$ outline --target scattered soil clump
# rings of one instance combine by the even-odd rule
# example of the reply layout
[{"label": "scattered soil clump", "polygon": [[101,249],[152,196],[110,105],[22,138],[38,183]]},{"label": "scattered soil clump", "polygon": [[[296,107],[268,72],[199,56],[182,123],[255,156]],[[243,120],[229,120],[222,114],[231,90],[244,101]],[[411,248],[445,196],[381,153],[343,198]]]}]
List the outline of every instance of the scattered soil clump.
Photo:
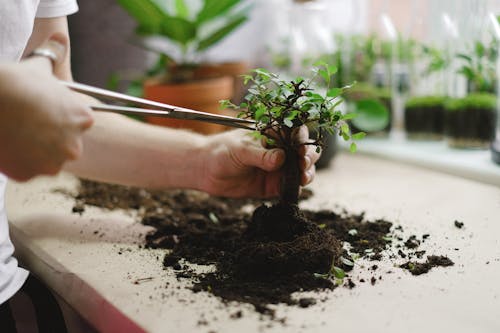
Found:
[{"label": "scattered soil clump", "polygon": [[444,267],[453,266],[454,262],[445,256],[441,256],[431,255],[427,257],[426,262],[421,263],[409,261],[399,267],[406,269],[411,272],[411,274],[415,275],[419,275],[427,273],[434,267]]},{"label": "scattered soil clump", "polygon": [[[274,311],[271,305],[281,303],[303,307],[313,306],[317,301],[314,297],[300,297],[295,292],[329,290],[341,285],[353,289],[356,285],[344,271],[351,271],[357,258],[376,261],[386,258],[396,258],[389,250],[398,247],[401,257],[421,257],[425,251],[418,251],[418,247],[430,235],[426,234],[420,240],[413,236],[404,241],[402,228],[384,220],[367,221],[363,214],[349,214],[345,212],[299,210],[296,206],[271,205],[261,200],[216,198],[196,191],[154,191],[104,184],[83,180],[75,199],[75,213],[83,213],[85,204],[111,209],[136,209],[143,224],[154,227],[154,231],[145,236],[146,248],[167,249],[162,265],[172,268],[179,279],[190,279],[193,292],[209,292],[225,301],[235,301],[252,304],[258,312],[274,317]],[[436,266],[449,266],[453,264],[447,257],[429,256],[425,264],[408,262],[401,266],[415,275],[424,273]],[[216,268],[207,273],[199,273],[189,264],[212,265]],[[311,191],[302,191],[303,198],[310,197]],[[373,273],[379,265],[369,264]],[[426,271],[420,265],[431,266]],[[370,282],[375,285],[376,280],[373,276]],[[336,275],[340,270],[345,277]]]}]

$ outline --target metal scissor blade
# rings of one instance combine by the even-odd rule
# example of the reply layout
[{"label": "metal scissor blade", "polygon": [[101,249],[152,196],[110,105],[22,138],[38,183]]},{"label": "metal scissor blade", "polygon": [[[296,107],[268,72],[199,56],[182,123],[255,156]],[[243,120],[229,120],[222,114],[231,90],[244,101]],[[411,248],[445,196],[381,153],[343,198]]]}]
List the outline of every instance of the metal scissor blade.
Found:
[{"label": "metal scissor blade", "polygon": [[103,105],[95,105],[91,106],[92,109],[98,111],[104,111],[122,114],[145,116],[153,116],[167,118],[193,120],[197,120],[228,126],[250,130],[255,130],[255,127],[238,122],[234,122],[232,117],[228,117],[208,114],[199,114],[187,113],[183,111],[174,110],[170,111],[164,110],[158,110],[112,105],[101,104]]},{"label": "metal scissor blade", "polygon": [[[115,102],[128,103],[137,106],[144,107],[144,109],[134,107],[118,106],[113,105],[93,106],[92,109],[119,113],[149,115],[172,118],[197,120],[215,123],[233,127],[242,128],[253,130],[256,123],[252,120],[232,117],[202,112],[145,99],[131,96],[75,82],[59,81],[65,86],[73,90],[102,100]],[[162,109],[164,112],[157,112]]]}]

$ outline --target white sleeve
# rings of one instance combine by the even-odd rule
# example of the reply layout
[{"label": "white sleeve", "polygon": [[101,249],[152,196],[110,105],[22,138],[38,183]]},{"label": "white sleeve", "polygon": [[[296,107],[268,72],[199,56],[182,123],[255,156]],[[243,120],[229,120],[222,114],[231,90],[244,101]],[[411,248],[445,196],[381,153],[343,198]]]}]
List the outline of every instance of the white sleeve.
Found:
[{"label": "white sleeve", "polygon": [[40,0],[40,2],[36,14],[36,18],[49,18],[65,16],[72,14],[78,11],[78,6],[76,0]]}]

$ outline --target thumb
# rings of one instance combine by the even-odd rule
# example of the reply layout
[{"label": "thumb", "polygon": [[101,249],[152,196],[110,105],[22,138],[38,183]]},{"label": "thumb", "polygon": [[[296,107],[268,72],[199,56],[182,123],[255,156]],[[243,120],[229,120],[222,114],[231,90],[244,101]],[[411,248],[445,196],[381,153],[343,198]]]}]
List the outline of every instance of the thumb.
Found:
[{"label": "thumb", "polygon": [[262,169],[266,171],[273,171],[277,170],[281,167],[285,160],[285,152],[281,149],[267,149],[250,145],[248,146],[244,146],[237,150],[234,155],[239,162],[245,166],[249,166],[256,167]]}]

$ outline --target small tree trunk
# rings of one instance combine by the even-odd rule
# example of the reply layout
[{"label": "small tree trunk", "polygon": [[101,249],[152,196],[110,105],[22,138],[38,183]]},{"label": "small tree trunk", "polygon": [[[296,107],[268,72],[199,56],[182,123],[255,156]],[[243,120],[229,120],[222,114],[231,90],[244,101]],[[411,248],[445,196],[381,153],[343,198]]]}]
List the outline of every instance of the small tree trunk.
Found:
[{"label": "small tree trunk", "polygon": [[297,149],[293,147],[285,147],[286,158],[285,163],[283,167],[283,175],[281,180],[280,193],[280,203],[287,205],[297,205],[298,203],[300,184],[300,179],[299,158]]}]

